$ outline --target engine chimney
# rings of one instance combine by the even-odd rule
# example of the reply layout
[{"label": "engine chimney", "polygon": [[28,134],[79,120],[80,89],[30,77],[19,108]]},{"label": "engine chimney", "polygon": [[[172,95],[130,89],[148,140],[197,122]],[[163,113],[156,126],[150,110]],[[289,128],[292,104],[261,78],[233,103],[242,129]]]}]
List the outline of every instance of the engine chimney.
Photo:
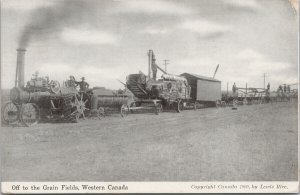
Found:
[{"label": "engine chimney", "polygon": [[149,80],[151,78],[152,74],[152,65],[153,55],[153,51],[151,50],[149,50],[148,55],[148,74]]},{"label": "engine chimney", "polygon": [[25,52],[27,50],[20,48],[18,48],[17,51],[17,58],[16,75],[15,86],[21,88],[25,86],[24,75],[25,74],[24,71]]}]

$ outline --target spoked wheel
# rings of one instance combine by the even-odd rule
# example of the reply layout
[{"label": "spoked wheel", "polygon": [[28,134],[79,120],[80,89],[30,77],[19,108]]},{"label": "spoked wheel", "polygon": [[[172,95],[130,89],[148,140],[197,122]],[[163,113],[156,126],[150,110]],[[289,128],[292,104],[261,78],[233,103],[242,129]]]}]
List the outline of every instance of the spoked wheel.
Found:
[{"label": "spoked wheel", "polygon": [[244,98],[243,101],[243,105],[248,105],[248,101],[247,98]]},{"label": "spoked wheel", "polygon": [[60,90],[60,85],[58,81],[52,80],[51,79],[50,86],[50,91],[55,94],[58,94]]},{"label": "spoked wheel", "polygon": [[121,107],[121,116],[123,117],[127,116],[130,110],[128,105],[123,104]]},{"label": "spoked wheel", "polygon": [[176,111],[179,113],[183,110],[184,106],[183,107],[183,102],[180,100],[179,99],[176,103]]},{"label": "spoked wheel", "polygon": [[157,103],[155,106],[155,114],[157,114],[158,116],[158,114],[163,112],[163,105],[161,103]]},{"label": "spoked wheel", "polygon": [[98,110],[98,118],[100,119],[105,117],[105,109],[103,107],[99,107]]},{"label": "spoked wheel", "polygon": [[7,125],[11,125],[17,123],[19,119],[19,106],[15,104],[12,102],[8,102],[4,104],[1,109],[2,115],[2,119],[3,123]]},{"label": "spoked wheel", "polygon": [[200,108],[200,104],[196,101],[194,104],[194,108],[193,106],[194,110],[198,110],[196,109]]},{"label": "spoked wheel", "polygon": [[233,100],[233,105],[232,109],[235,109],[233,110],[237,109],[238,104],[238,100],[236,99]]},{"label": "spoked wheel", "polygon": [[40,113],[39,109],[37,105],[32,103],[26,103],[28,104],[23,104],[20,111],[20,119],[23,124],[28,127],[31,126],[35,125],[39,122],[40,118]]},{"label": "spoked wheel", "polygon": [[[134,102],[132,102],[129,107],[132,108],[136,108],[138,103]],[[130,112],[133,113],[134,111],[134,109],[130,109]]]},{"label": "spoked wheel", "polygon": [[217,100],[215,103],[216,108],[222,107],[221,106],[221,100]]},{"label": "spoked wheel", "polygon": [[80,93],[73,96],[71,103],[72,108],[71,111],[71,115],[75,116],[76,121],[77,123],[79,119],[82,118],[85,120],[90,114],[91,110],[90,111],[91,105],[90,97],[85,93]]}]

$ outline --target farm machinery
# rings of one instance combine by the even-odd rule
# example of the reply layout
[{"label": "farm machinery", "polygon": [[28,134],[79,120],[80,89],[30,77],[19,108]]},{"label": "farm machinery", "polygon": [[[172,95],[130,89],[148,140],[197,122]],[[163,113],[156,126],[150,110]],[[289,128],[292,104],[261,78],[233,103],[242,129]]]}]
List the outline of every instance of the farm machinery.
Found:
[{"label": "farm machinery", "polygon": [[63,86],[60,86],[59,82],[52,80],[50,81],[48,77],[39,77],[37,73],[33,75],[30,81],[29,80],[25,86],[24,79],[24,61],[25,49],[17,49],[17,63],[16,74],[15,87],[10,90],[10,101],[3,104],[2,109],[2,122],[9,125],[18,123],[19,122],[26,126],[31,126],[38,123],[41,120],[50,120],[70,122],[78,122],[79,118],[84,118],[89,115],[91,108],[91,99],[93,92],[87,89],[83,90],[77,90],[76,86],[84,83],[76,81],[74,77],[70,75],[70,80],[66,81]]},{"label": "farm machinery", "polygon": [[[294,83],[290,84],[283,84],[279,85],[277,90],[274,96],[273,97],[276,101],[277,102],[289,101],[293,99],[298,99],[298,83]],[[294,87],[295,86],[297,87]]]},{"label": "farm machinery", "polygon": [[222,99],[221,103],[223,106],[232,104],[235,108],[238,104],[244,105],[259,104],[265,103],[269,103],[271,99],[270,96],[270,87],[269,83],[266,89],[263,88],[247,87],[247,83],[245,88],[241,87],[238,87],[234,84],[232,88],[232,93],[231,95],[227,94],[222,94]]},{"label": "farm machinery", "polygon": [[[188,84],[187,80],[183,77],[169,74],[157,65],[156,62],[155,56],[152,50],[149,50],[148,55],[148,73],[147,77],[144,73],[140,72],[137,74],[131,74],[127,76],[126,83],[123,83],[125,87],[131,91],[135,95],[135,100],[128,105],[126,104],[122,105],[121,110],[121,115],[124,116],[131,112],[139,110],[151,110],[157,114],[163,111],[163,109],[171,109],[175,110],[179,113],[189,103],[190,99],[190,87]],[[160,70],[163,74],[161,79],[157,79],[157,70]]]}]

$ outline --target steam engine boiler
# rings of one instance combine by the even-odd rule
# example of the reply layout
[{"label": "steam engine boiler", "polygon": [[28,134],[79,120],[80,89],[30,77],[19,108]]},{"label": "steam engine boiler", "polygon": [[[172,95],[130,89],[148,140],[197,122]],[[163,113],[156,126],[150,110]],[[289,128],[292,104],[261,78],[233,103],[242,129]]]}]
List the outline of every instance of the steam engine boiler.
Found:
[{"label": "steam engine boiler", "polygon": [[60,87],[59,82],[52,80],[50,82],[48,77],[40,77],[36,73],[25,86],[24,75],[24,68],[25,49],[17,49],[17,61],[15,81],[15,87],[10,90],[10,101],[2,105],[2,122],[6,124],[15,124],[19,122],[26,126],[30,126],[38,123],[40,119],[48,119],[73,122],[77,122],[80,117],[85,117],[89,113],[91,104],[89,95],[84,92],[80,92],[74,87],[66,86]]}]

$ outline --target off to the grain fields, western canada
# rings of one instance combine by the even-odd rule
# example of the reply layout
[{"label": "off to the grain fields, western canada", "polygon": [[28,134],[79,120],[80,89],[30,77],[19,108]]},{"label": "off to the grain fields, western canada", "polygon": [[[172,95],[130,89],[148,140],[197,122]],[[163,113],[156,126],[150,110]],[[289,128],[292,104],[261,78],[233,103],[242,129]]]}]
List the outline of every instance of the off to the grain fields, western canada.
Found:
[{"label": "off to the grain fields, western canada", "polygon": [[17,194],[88,193],[275,193],[298,193],[298,58],[299,0],[94,0],[1,0],[1,155],[1,192]]}]

